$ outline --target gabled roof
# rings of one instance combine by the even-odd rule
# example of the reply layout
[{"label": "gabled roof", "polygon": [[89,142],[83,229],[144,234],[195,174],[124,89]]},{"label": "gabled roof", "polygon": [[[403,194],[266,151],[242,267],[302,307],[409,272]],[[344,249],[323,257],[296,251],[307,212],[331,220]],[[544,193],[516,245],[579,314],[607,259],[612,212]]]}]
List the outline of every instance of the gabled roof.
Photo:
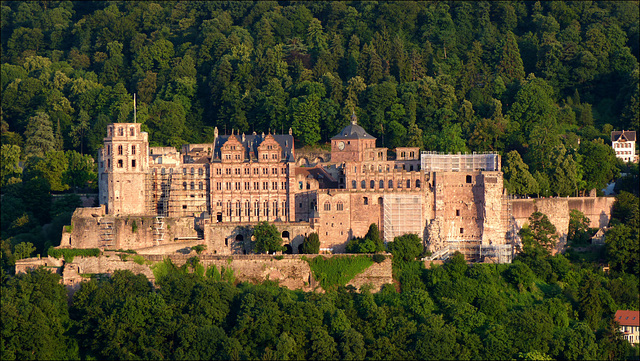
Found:
[{"label": "gabled roof", "polygon": [[[221,135],[216,138],[214,145],[215,156],[220,158],[220,149],[230,137],[235,137],[238,142],[240,142],[245,149],[245,156],[247,151],[252,152],[257,156],[256,152],[259,145],[264,141],[267,136],[263,135],[251,134],[253,135]],[[294,162],[293,149],[294,140],[292,135],[287,134],[283,135],[272,134],[273,139],[279,144],[285,154],[284,160],[290,162]]]},{"label": "gabled roof", "polygon": [[640,327],[640,311],[622,310],[618,310],[616,313],[614,318],[616,322],[622,326],[633,326]]},{"label": "gabled roof", "polygon": [[376,139],[376,138],[367,133],[362,127],[357,124],[357,118],[354,112],[351,118],[351,124],[342,129],[342,131],[337,135],[331,138],[331,140],[348,139]]},{"label": "gabled roof", "polygon": [[634,131],[628,131],[622,130],[624,131],[612,131],[611,134],[611,140],[612,142],[619,141],[636,141],[636,132]]}]

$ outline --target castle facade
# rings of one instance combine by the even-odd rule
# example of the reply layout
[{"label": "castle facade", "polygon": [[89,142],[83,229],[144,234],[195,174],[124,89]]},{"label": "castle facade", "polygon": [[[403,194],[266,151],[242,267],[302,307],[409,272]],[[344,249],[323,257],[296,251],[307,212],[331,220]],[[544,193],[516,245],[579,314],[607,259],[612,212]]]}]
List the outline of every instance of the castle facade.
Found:
[{"label": "castle facade", "polygon": [[376,138],[364,131],[353,114],[350,124],[332,138],[330,158],[311,167],[297,166],[293,134],[241,134],[219,135],[216,128],[213,143],[184,145],[180,151],[170,147],[149,147],[148,133],[141,131],[140,123],[118,123],[109,125],[99,157],[99,209],[81,209],[73,215],[76,222],[83,225],[83,233],[69,234],[67,241],[69,246],[83,248],[168,249],[173,245],[192,243],[207,244],[208,252],[219,254],[245,253],[250,251],[252,226],[262,221],[276,224],[290,253],[297,253],[305,236],[312,232],[318,232],[322,251],[343,252],[349,239],[364,236],[371,224],[376,223],[387,242],[404,233],[416,233],[433,253],[457,249],[471,259],[481,258],[493,249],[511,250],[508,234],[508,204],[504,195],[500,159],[498,154],[462,154],[448,155],[423,152],[413,147],[399,147],[393,151],[376,146]]}]

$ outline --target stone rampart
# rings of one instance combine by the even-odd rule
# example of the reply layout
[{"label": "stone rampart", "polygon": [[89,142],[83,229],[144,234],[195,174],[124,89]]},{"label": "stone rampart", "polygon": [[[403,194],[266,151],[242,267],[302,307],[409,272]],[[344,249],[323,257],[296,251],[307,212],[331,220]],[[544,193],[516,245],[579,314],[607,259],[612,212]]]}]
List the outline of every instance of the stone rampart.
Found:
[{"label": "stone rampart", "polygon": [[[257,283],[269,280],[278,282],[282,286],[293,290],[314,291],[322,291],[315,279],[307,262],[303,260],[301,255],[235,255],[231,256],[211,255],[199,255],[200,264],[206,267],[215,266],[219,272],[226,268],[232,270],[235,278],[238,282],[248,282]],[[62,271],[63,280],[64,284],[75,289],[82,282],[89,279],[90,274],[111,274],[117,270],[128,270],[136,274],[144,274],[150,281],[155,282],[155,277],[152,270],[152,265],[169,257],[176,266],[183,266],[196,252],[186,255],[142,255],[137,259],[140,263],[133,261],[134,255],[127,255],[123,258],[112,252],[98,257],[75,257],[73,261],[62,265],[62,261],[51,259]],[[362,273],[353,278],[348,284],[359,289],[363,286],[369,284],[374,292],[379,291],[384,284],[393,282],[392,274],[391,257],[383,262],[375,263]],[[31,259],[18,261],[15,269],[25,271],[37,263],[41,266],[44,260]],[[341,257],[346,255],[332,255],[332,257]],[[139,261],[144,258],[144,262]]]},{"label": "stone rampart", "polygon": [[611,209],[615,201],[615,197],[569,197],[565,198],[548,198],[526,199],[518,199],[512,200],[512,216],[517,225],[517,230],[528,223],[528,219],[533,212],[538,211],[546,215],[552,223],[556,226],[558,234],[560,238],[559,246],[565,246],[569,222],[570,210],[575,209],[585,214],[589,218],[591,222],[590,226],[594,228],[601,228],[606,226],[609,222],[611,214]]}]

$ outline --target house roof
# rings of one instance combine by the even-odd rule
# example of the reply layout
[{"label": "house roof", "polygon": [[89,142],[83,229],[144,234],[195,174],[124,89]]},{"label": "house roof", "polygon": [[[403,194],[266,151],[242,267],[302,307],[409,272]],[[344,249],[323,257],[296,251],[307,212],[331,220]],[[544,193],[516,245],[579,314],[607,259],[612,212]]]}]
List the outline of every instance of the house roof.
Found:
[{"label": "house roof", "polygon": [[312,168],[296,167],[295,171],[296,175],[301,174],[307,177],[311,177],[317,180],[319,184],[320,189],[338,188],[338,182],[323,168],[319,166],[316,166]]},{"label": "house roof", "polygon": [[612,142],[619,141],[636,141],[636,132],[634,131],[628,131],[622,130],[624,131],[612,131],[611,134],[611,140]]},{"label": "house roof", "polygon": [[331,140],[348,139],[376,139],[376,138],[367,133],[362,127],[357,124],[357,118],[354,112],[351,118],[351,124],[342,129],[342,131],[337,135],[331,138]]},{"label": "house roof", "polygon": [[622,310],[618,310],[615,315],[615,320],[622,326],[633,326],[640,327],[640,311]]}]

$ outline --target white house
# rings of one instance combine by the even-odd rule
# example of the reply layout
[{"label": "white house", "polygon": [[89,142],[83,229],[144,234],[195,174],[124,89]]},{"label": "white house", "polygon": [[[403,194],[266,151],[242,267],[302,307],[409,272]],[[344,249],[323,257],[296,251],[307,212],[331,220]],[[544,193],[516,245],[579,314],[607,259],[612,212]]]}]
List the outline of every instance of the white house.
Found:
[{"label": "white house", "polygon": [[639,162],[635,152],[636,135],[635,131],[624,131],[612,131],[611,134],[612,147],[615,152],[617,157],[620,158],[626,162]]}]

